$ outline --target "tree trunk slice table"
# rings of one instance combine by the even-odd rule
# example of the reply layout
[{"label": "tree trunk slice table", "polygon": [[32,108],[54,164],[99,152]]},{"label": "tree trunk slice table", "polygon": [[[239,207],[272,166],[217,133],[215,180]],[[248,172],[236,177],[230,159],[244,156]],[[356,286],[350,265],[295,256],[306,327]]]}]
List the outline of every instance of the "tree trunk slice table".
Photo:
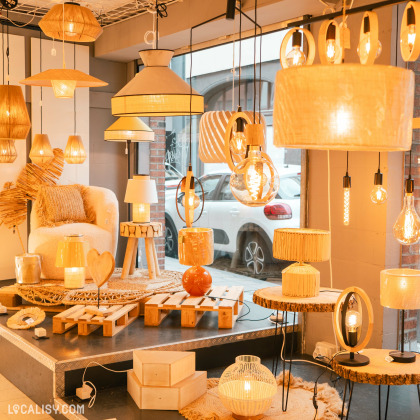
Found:
[{"label": "tree trunk slice table", "polygon": [[139,237],[145,239],[145,244],[146,256],[149,274],[149,278],[155,280],[156,276],[160,276],[160,271],[155,247],[154,238],[162,236],[162,224],[158,222],[141,223],[127,222],[120,222],[120,235],[128,238],[127,246],[122,271],[121,278],[124,279],[134,273],[136,258]]},{"label": "tree trunk slice table", "polygon": [[263,307],[280,311],[295,312],[334,312],[335,304],[342,290],[321,287],[319,295],[314,297],[292,297],[282,295],[282,286],[275,286],[277,287],[272,287],[260,289],[254,292],[253,298],[253,302],[258,305]]}]

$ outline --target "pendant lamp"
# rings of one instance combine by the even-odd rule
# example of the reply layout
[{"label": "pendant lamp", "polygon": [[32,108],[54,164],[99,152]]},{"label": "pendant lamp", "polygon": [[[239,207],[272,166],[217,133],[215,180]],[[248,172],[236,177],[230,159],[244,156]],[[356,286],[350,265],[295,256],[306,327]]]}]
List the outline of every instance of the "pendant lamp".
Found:
[{"label": "pendant lamp", "polygon": [[111,101],[112,107],[112,115],[117,116],[170,116],[195,115],[204,113],[204,97],[194,90],[190,93],[190,85],[169,68],[170,61],[173,55],[173,51],[169,50],[155,49],[138,52],[145,66],[138,74],[113,97]]},{"label": "pendant lamp", "polygon": [[136,117],[120,117],[110,126],[104,131],[104,140],[108,141],[127,142],[125,141],[140,142],[150,142],[154,141],[154,133],[152,129],[143,122],[140,118]]},{"label": "pendant lamp", "polygon": [[391,66],[378,65],[342,64],[333,66],[321,65],[294,67],[278,71],[276,76],[273,119],[274,145],[279,147],[360,151],[402,151],[411,149],[415,78],[413,71]]},{"label": "pendant lamp", "polygon": [[0,163],[12,163],[16,160],[17,156],[17,154],[14,140],[0,140]]},{"label": "pendant lamp", "polygon": [[93,42],[101,35],[103,31],[99,23],[90,10],[76,3],[67,3],[54,5],[43,18],[39,21],[39,25],[44,34],[54,39],[57,39],[74,42]]},{"label": "pendant lamp", "polygon": [[34,164],[40,165],[48,163],[54,158],[53,150],[49,140],[48,135],[44,134],[36,134],[33,140],[31,150],[29,154],[29,157]]}]

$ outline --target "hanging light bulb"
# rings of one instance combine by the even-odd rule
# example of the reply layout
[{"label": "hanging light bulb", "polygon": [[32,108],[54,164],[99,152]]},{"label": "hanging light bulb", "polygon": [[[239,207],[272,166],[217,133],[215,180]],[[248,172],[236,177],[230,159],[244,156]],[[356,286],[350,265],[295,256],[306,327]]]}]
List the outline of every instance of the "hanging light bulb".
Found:
[{"label": "hanging light bulb", "polygon": [[8,140],[0,140],[0,163],[12,163],[16,160],[17,156],[17,154],[15,146],[15,141],[11,139],[6,139]]},{"label": "hanging light bulb", "polygon": [[[229,148],[230,152],[234,155],[238,155],[243,156],[246,151],[246,137],[244,131],[245,123],[246,121],[240,117],[236,119],[235,128],[234,126],[231,137],[229,141]],[[237,112],[243,112],[241,107],[239,104]]]},{"label": "hanging light bulb", "polygon": [[414,181],[409,174],[408,180],[406,180],[404,201],[403,208],[398,217],[393,227],[393,233],[396,240],[404,245],[413,244],[419,241],[420,233],[420,219],[415,209],[413,191],[414,193]]},{"label": "hanging light bulb", "polygon": [[[189,197],[188,202],[189,206],[195,209],[199,206],[201,202],[199,196],[198,196],[193,192],[191,192]],[[185,206],[186,202],[186,198],[185,194],[182,198],[181,202],[182,206],[186,207]]]},{"label": "hanging light bulb", "polygon": [[358,337],[358,330],[362,324],[362,317],[359,311],[351,310],[346,312],[345,323],[347,330],[347,334],[349,346],[354,347],[357,345]]},{"label": "hanging light bulb", "polygon": [[[359,58],[365,57],[369,55],[371,47],[370,21],[369,17],[365,16],[363,20],[363,36],[361,36],[357,49],[357,51]],[[382,43],[378,40],[376,55],[376,58],[378,58],[382,51]]]},{"label": "hanging light bulb", "polygon": [[351,182],[351,178],[348,174],[348,172],[346,172],[346,174],[343,178],[344,200],[344,208],[343,221],[344,225],[348,226],[350,221],[350,196]]},{"label": "hanging light bulb", "polygon": [[401,37],[401,43],[406,45],[408,47],[410,54],[413,49],[415,43],[416,37],[415,13],[414,10],[413,6],[412,6],[407,9],[407,22],[406,20],[407,25],[406,29],[402,32]]},{"label": "hanging light bulb", "polygon": [[340,53],[340,47],[337,45],[336,40],[336,29],[335,25],[331,24],[330,24],[327,31],[326,40],[326,51],[327,61],[332,64],[336,61]]},{"label": "hanging light bulb", "polygon": [[289,67],[301,66],[305,64],[306,60],[306,56],[301,49],[302,43],[302,33],[298,31],[295,31],[292,36],[292,49],[286,56],[286,61]]}]

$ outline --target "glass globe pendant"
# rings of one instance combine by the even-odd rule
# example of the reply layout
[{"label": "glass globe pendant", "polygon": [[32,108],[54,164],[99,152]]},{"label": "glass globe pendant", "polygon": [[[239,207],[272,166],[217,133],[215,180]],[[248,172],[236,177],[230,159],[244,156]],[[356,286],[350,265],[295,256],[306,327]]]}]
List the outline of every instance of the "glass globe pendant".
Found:
[{"label": "glass globe pendant", "polygon": [[302,32],[297,31],[292,34],[292,49],[286,56],[286,61],[289,67],[301,66],[305,64],[306,60],[306,56],[301,49],[302,43]]},{"label": "glass globe pendant", "polygon": [[380,171],[379,168],[378,170],[375,174],[374,179],[374,187],[371,192],[370,195],[371,201],[375,204],[383,204],[387,199],[387,192],[385,188],[383,186],[383,175]]}]

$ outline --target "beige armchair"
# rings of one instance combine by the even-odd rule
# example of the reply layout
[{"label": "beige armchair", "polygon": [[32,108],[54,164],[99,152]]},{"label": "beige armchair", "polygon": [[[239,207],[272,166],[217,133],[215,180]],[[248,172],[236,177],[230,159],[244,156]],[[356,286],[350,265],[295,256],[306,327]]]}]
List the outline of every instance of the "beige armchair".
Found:
[{"label": "beige armchair", "polygon": [[[37,213],[37,203],[35,200],[30,219],[31,229],[28,242],[28,249],[30,253],[40,254],[42,258],[42,277],[49,279],[64,279],[64,269],[55,267],[56,254],[58,243],[65,236],[71,234],[83,234],[89,243],[91,248],[97,249],[99,253],[106,251],[110,252],[115,256],[118,241],[119,221],[118,202],[116,196],[111,190],[99,187],[89,186],[86,196],[86,204],[94,211],[96,218],[95,224],[85,223],[72,223],[51,227],[41,226]],[[91,278],[90,272],[86,269],[86,278]]]}]

